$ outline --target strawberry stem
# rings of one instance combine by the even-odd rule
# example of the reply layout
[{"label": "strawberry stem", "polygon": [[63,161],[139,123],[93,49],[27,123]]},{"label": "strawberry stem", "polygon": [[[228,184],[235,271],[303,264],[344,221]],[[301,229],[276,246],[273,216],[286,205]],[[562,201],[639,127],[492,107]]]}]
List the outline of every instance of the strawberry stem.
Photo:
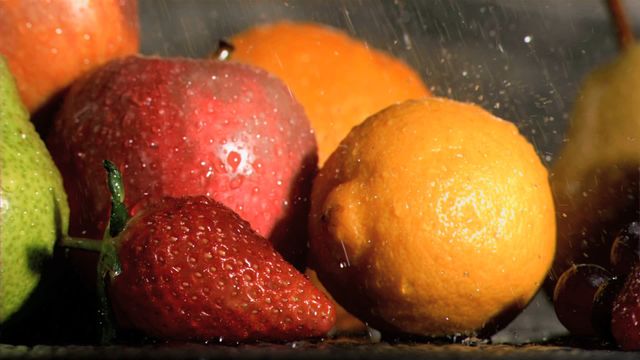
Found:
[{"label": "strawberry stem", "polygon": [[66,235],[62,236],[58,245],[65,248],[71,248],[90,251],[95,252],[100,252],[102,247],[102,243],[98,240],[85,238],[75,237]]},{"label": "strawberry stem", "polygon": [[226,61],[230,59],[231,55],[234,50],[234,45],[229,42],[221,39],[218,43],[218,47],[216,51],[214,53],[214,58],[220,61]]},{"label": "strawberry stem", "polygon": [[108,187],[111,194],[111,211],[109,224],[100,247],[100,256],[98,264],[98,269],[97,290],[99,301],[98,319],[98,324],[101,335],[101,343],[106,344],[112,342],[116,335],[111,307],[107,293],[107,284],[113,279],[121,273],[121,267],[117,253],[117,237],[121,233],[130,217],[126,206],[124,205],[125,193],[121,174],[114,163],[105,159],[103,165],[107,172]]}]

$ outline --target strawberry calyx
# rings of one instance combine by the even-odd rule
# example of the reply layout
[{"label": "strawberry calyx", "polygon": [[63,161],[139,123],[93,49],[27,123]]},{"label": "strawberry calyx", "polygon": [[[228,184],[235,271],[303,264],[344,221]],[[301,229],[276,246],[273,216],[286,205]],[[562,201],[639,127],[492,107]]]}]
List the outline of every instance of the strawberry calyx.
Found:
[{"label": "strawberry calyx", "polygon": [[121,174],[114,163],[108,160],[104,160],[103,165],[107,173],[107,182],[111,197],[111,209],[109,222],[102,241],[101,242],[100,254],[97,271],[97,291],[99,303],[98,315],[99,317],[98,323],[100,327],[101,339],[103,344],[110,343],[116,337],[116,333],[110,303],[107,294],[107,284],[122,272],[121,266],[117,252],[117,240],[119,235],[125,227],[130,217],[129,212],[124,203],[125,193]]},{"label": "strawberry calyx", "polygon": [[212,57],[220,61],[225,61],[229,60],[235,48],[231,43],[225,40],[221,39],[220,39],[218,43],[218,47],[214,53]]},{"label": "strawberry calyx", "polygon": [[99,252],[99,257],[97,269],[97,275],[98,317],[98,323],[102,344],[111,343],[116,334],[109,299],[107,295],[107,284],[122,272],[121,266],[117,252],[117,243],[118,237],[125,227],[130,218],[130,214],[124,203],[125,193],[121,173],[113,162],[105,160],[103,165],[107,173],[107,182],[111,198],[111,208],[109,222],[102,241],[65,235],[60,240],[58,246],[95,252]]},{"label": "strawberry calyx", "polygon": [[107,172],[108,185],[111,196],[111,209],[109,225],[107,226],[108,235],[113,238],[117,236],[124,228],[130,217],[127,209],[124,203],[125,192],[121,174],[114,163],[108,160],[104,160],[103,165]]}]

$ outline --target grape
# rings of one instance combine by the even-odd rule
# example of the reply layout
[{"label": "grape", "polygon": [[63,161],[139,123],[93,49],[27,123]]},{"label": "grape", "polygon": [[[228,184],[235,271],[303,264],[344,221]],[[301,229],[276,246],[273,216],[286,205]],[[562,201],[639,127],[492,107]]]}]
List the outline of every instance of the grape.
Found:
[{"label": "grape", "polygon": [[581,264],[574,265],[565,271],[560,277],[556,285],[553,298],[555,311],[557,316],[560,321],[572,334],[582,336],[596,336],[598,333],[592,323],[594,306],[594,301],[595,295],[601,286],[606,285],[612,276],[606,269],[600,266],[592,264]]},{"label": "grape", "polygon": [[634,221],[622,228],[618,233],[612,245],[610,254],[611,270],[617,275],[626,276],[630,271],[633,265],[640,260],[640,222]]},{"label": "grape", "polygon": [[611,321],[612,334],[615,340],[622,349],[629,350],[640,350],[640,263],[637,263],[630,271],[625,281],[621,290],[613,302]]},{"label": "grape", "polygon": [[614,301],[620,292],[624,282],[624,278],[618,277],[614,277],[599,287],[594,296],[592,315],[592,324],[599,337],[609,340],[613,339],[611,331],[612,310]]}]

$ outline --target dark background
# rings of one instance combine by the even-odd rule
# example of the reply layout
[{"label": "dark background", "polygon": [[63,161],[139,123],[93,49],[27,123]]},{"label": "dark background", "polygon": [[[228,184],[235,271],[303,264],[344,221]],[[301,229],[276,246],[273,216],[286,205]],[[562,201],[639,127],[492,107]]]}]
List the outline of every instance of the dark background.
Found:
[{"label": "dark background", "polygon": [[[143,53],[174,56],[203,57],[215,50],[218,38],[224,38],[258,23],[284,19],[316,21],[338,27],[376,47],[403,59],[419,72],[435,94],[480,104],[494,114],[517,123],[523,134],[532,141],[545,163],[550,164],[562,141],[563,135],[579,85],[586,73],[615,56],[618,50],[615,34],[604,0],[358,0],[300,0],[296,1],[270,0],[190,0],[186,1],[154,0],[140,0]],[[640,0],[622,0],[636,33],[640,35]]]}]

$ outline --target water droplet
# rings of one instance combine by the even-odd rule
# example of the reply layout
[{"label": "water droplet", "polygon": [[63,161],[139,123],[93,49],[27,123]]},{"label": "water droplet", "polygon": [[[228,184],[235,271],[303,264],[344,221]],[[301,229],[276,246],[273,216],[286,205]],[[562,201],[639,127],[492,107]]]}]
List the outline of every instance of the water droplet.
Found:
[{"label": "water droplet", "polygon": [[232,189],[236,189],[240,187],[242,185],[244,178],[243,176],[237,176],[231,180],[229,184],[230,188]]},{"label": "water droplet", "polygon": [[227,157],[227,162],[231,167],[234,172],[236,171],[242,159],[240,154],[239,153],[235,151],[230,151]]},{"label": "water droplet", "polygon": [[381,332],[373,328],[369,327],[367,327],[367,331],[369,339],[371,343],[377,343],[381,342]]}]

